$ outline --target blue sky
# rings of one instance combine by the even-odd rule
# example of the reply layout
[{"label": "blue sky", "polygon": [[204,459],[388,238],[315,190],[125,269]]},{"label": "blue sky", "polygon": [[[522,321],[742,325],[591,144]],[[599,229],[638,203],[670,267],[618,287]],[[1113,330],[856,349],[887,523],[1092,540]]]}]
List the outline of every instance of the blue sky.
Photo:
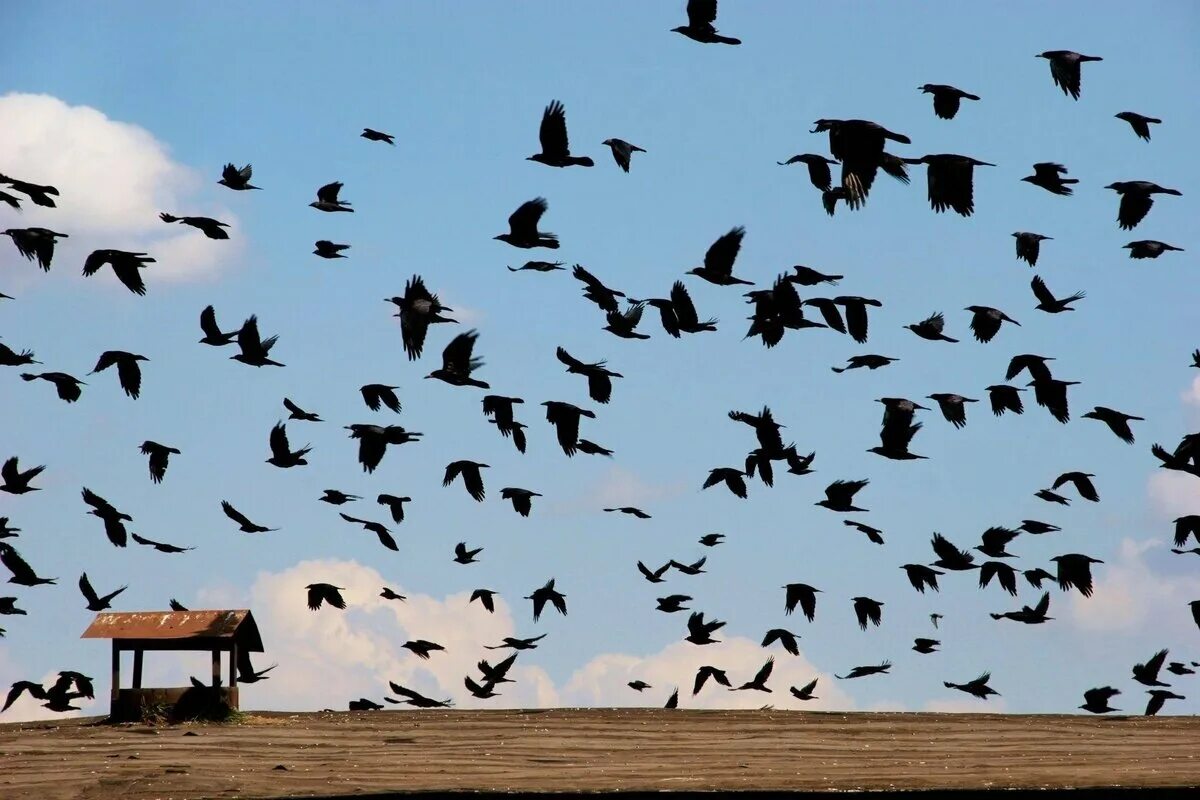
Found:
[{"label": "blue sky", "polygon": [[[520,635],[552,634],[528,661],[559,686],[604,653],[650,658],[684,636],[684,618],[654,612],[654,596],[680,591],[742,638],[782,625],[801,633],[804,657],[824,674],[890,658],[893,675],[840,685],[854,707],[923,707],[951,695],[940,685],[991,670],[1006,711],[1059,712],[1078,706],[1083,689],[1111,682],[1142,705],[1128,667],[1169,645],[1173,659],[1200,659],[1185,601],[1200,597],[1196,563],[1166,551],[1171,517],[1200,507],[1195,484],[1154,485],[1151,442],[1173,443],[1199,420],[1186,399],[1194,337],[1194,198],[1200,170],[1193,153],[1200,115],[1177,91],[1200,78],[1200,14],[1185,4],[838,5],[723,2],[718,26],[742,47],[701,46],[668,31],[684,21],[683,3],[307,3],[192,8],[50,3],[13,8],[0,92],[50,96],[146,131],[180,170],[165,191],[180,207],[153,209],[231,218],[233,242],[191,242],[201,265],[168,280],[147,269],[148,296],[138,299],[111,281],[78,277],[83,255],[142,235],[126,220],[112,234],[78,214],[79,233],[50,210],[0,211],[0,228],[42,224],[74,234],[46,276],[0,241],[2,340],[89,382],[73,407],[4,369],[2,455],[48,465],[38,494],[0,497],[0,511],[24,531],[13,544],[59,587],[13,588],[31,615],[1,619],[0,683],[69,668],[105,675],[106,648],[76,639],[90,618],[73,583],[85,567],[98,589],[130,583],[116,610],[250,603],[272,578],[310,560],[353,562],[378,571],[399,590],[439,598],[488,585],[512,603]],[[672,341],[648,318],[645,343],[614,339],[568,273],[508,273],[531,255],[493,240],[516,205],[540,194],[551,204],[541,226],[562,238],[557,257],[636,297],[661,296],[731,226],[748,228],[736,272],[762,287],[796,263],[847,276],[836,292],[880,298],[866,346],[828,331],[791,332],[774,351],[743,339],[749,311],[737,290],[685,279],[701,314],[720,317],[719,332]],[[920,166],[908,188],[881,177],[865,210],[826,217],[802,167],[775,165],[796,152],[827,152],[828,137],[807,132],[819,117],[872,119],[913,139],[901,154],[960,152],[999,165],[976,170],[974,217],[931,213]],[[917,596],[897,565],[932,560],[931,531],[972,547],[985,527],[1033,517],[1063,525],[1063,533],[1014,542],[1024,568],[1066,552],[1088,552],[1114,571],[1107,601],[1103,568],[1094,609],[1054,590],[1050,624],[1036,629],[986,618],[1039,597],[1023,584],[1020,602],[951,574],[939,595]],[[983,398],[1014,353],[1055,355],[1055,376],[1074,380],[1071,424],[1062,427],[1040,408],[997,419],[980,402],[960,432],[932,412],[912,447],[930,461],[895,464],[864,452],[878,443],[879,396],[923,397],[939,390]],[[423,359],[408,363],[387,304],[416,272],[480,333],[481,376],[499,393],[523,396],[530,451],[521,457],[480,414],[480,392],[422,380],[457,327],[433,330]],[[711,467],[739,465],[754,436],[725,413],[769,405],[802,451],[816,450],[815,475],[752,485],[748,502],[700,486]],[[324,488],[414,496],[394,555],[316,500]],[[251,370],[197,343],[199,310],[212,302],[226,328],[255,312],[287,368]],[[21,177],[35,182],[89,156],[82,128],[44,130],[0,104],[0,126],[25,131]],[[138,533],[198,548],[180,557],[111,547],[77,495],[85,484],[134,517]],[[595,169],[554,170],[531,162],[542,108],[553,98],[565,103],[573,151],[596,158]],[[554,398],[596,409],[582,434],[617,451],[615,460],[562,455],[538,403]],[[393,421],[427,434],[364,476],[342,424]],[[836,478],[871,478],[859,499],[888,540],[880,549],[813,504]],[[1033,310],[1029,267],[1013,257],[1014,230],[1049,234],[1036,270],[1056,293],[1089,292],[1076,313],[1052,316]],[[330,422],[288,425],[293,444],[313,443],[312,466],[282,472],[262,462],[285,395]],[[1143,179],[1175,188],[1132,233],[1118,229],[1112,181]],[[622,372],[610,405],[598,408],[553,357],[556,345]],[[1051,508],[1031,494],[1072,468],[1096,473],[1102,502]],[[105,348],[145,353],[143,399],[124,398],[112,374],[84,376]],[[1060,47],[1105,57],[1084,67],[1082,100],[1064,97],[1035,53]],[[444,465],[459,458],[488,462],[486,503],[440,485]],[[1080,181],[1075,197],[1058,198],[1020,181],[1035,161],[1063,161]],[[569,598],[570,616],[532,623],[524,596],[553,575]],[[971,339],[965,305],[995,305],[1020,321],[985,346]],[[782,583],[807,582],[824,589],[816,624],[782,616]],[[651,587],[633,566],[709,556],[708,574]],[[917,85],[949,82],[984,98],[941,121]],[[1100,404],[1143,416],[1132,448],[1080,414]],[[385,688],[368,669],[335,686],[307,687],[314,708]],[[147,437],[181,448],[162,486],[151,485],[137,445]],[[400,385],[401,416],[367,411],[356,389],[367,382]],[[357,213],[327,216],[307,207],[317,187],[338,179]],[[900,327],[941,310],[960,345],[923,342]],[[235,194],[215,184],[224,162],[253,163],[259,192]],[[860,633],[848,599],[861,593],[886,602],[883,627]],[[944,614],[943,653],[925,658],[908,651],[934,611]],[[246,539],[219,511],[221,498],[281,533]],[[1188,249],[1153,261],[1130,261],[1122,244],[1150,237]],[[828,368],[868,351],[900,358],[890,369],[834,375]],[[246,705],[280,703],[290,664],[284,660],[271,683],[248,690]],[[644,146],[627,176],[599,143],[612,136]],[[504,485],[541,491],[529,520],[498,499]],[[1147,144],[1112,114],[1126,109],[1163,118]],[[355,618],[355,597],[345,623],[382,636],[437,636]],[[326,262],[309,253],[320,238],[353,244],[346,261]],[[458,540],[485,547],[480,563],[464,568],[449,560]],[[655,515],[644,522],[599,512],[622,499]],[[364,125],[397,135],[395,149],[357,138]],[[365,500],[341,510],[383,521],[387,511]],[[462,685],[433,662],[416,680]],[[711,551],[695,540],[715,530],[729,539]],[[286,656],[325,658],[319,642]],[[70,142],[70,153],[37,148],[43,140]],[[300,594],[287,598],[297,618],[308,614]],[[262,626],[268,649],[288,634]]]}]

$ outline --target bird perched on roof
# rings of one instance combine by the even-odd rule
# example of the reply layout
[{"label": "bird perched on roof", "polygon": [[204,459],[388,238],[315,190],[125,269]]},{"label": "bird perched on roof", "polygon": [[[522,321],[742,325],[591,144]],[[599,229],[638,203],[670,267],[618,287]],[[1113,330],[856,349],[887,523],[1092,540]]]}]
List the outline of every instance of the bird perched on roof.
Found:
[{"label": "bird perched on roof", "polygon": [[1163,194],[1181,196],[1180,190],[1162,187],[1150,181],[1120,181],[1109,184],[1105,188],[1115,190],[1121,197],[1118,213],[1119,226],[1126,230],[1131,230],[1143,220],[1153,205],[1153,194]]},{"label": "bird perched on roof", "polygon": [[1015,237],[1016,253],[1018,259],[1026,261],[1032,267],[1036,264],[1040,251],[1040,242],[1047,240],[1052,240],[1052,238],[1041,234],[1029,232],[1015,232],[1011,235]]},{"label": "bird perched on roof", "polygon": [[1139,114],[1135,112],[1126,111],[1115,114],[1115,118],[1121,119],[1129,123],[1137,136],[1145,141],[1149,142],[1151,138],[1149,124],[1160,124],[1163,120]]},{"label": "bird perched on roof", "polygon": [[349,202],[340,200],[338,196],[344,184],[340,182],[333,182],[323,186],[317,190],[317,201],[309,204],[309,206],[324,212],[353,212]]},{"label": "bird perched on roof", "polygon": [[57,240],[63,238],[69,238],[67,234],[59,233],[52,230],[40,227],[32,227],[23,229],[7,229],[0,234],[10,236],[20,255],[31,261],[36,261],[43,271],[49,271]]},{"label": "bird perched on roof", "polygon": [[252,176],[252,167],[249,163],[240,169],[236,168],[234,164],[228,162],[223,169],[222,173],[222,177],[218,184],[223,185],[231,189],[239,191],[260,189],[261,187],[250,185],[249,182]]},{"label": "bird perched on roof", "polygon": [[540,126],[539,135],[542,150],[526,159],[550,166],[557,167],[579,166],[590,167],[595,165],[591,157],[575,157],[570,154],[564,107],[559,101],[553,100],[544,110]]},{"label": "bird perched on roof", "polygon": [[960,108],[960,100],[965,99],[976,101],[980,100],[979,96],[969,93],[950,85],[932,84],[928,83],[918,87],[918,91],[933,95],[933,105],[935,113],[940,119],[953,119]]},{"label": "bird perched on roof", "polygon": [[548,208],[548,203],[544,198],[538,197],[522,204],[508,219],[510,231],[492,238],[503,241],[513,246],[525,249],[540,247],[558,249],[560,245],[556,236],[552,233],[540,232],[537,227],[539,221]]},{"label": "bird perched on roof", "polygon": [[1064,94],[1079,100],[1081,85],[1081,63],[1091,61],[1102,61],[1101,57],[1085,55],[1067,50],[1050,50],[1036,55],[1035,57],[1044,58],[1049,62],[1052,77],[1055,84],[1061,88]]},{"label": "bird perched on roof", "polygon": [[216,240],[229,240],[229,235],[225,230],[229,225],[209,217],[189,216],[175,216],[162,211],[159,216],[164,223],[178,223],[190,226],[199,230],[208,238]]},{"label": "bird perched on roof", "polygon": [[680,33],[688,38],[701,43],[717,43],[731,45],[741,45],[740,39],[720,35],[714,26],[717,15],[718,0],[688,0],[687,7],[688,24],[671,29],[674,32]]},{"label": "bird perched on roof", "polygon": [[1064,177],[1068,171],[1062,164],[1051,162],[1038,162],[1033,165],[1034,175],[1025,177],[1020,180],[1040,187],[1054,194],[1062,196],[1069,196],[1073,194],[1072,184],[1078,184],[1079,180]]},{"label": "bird perched on roof", "polygon": [[394,136],[380,131],[365,127],[359,137],[374,141],[381,141],[393,146],[395,145]]}]

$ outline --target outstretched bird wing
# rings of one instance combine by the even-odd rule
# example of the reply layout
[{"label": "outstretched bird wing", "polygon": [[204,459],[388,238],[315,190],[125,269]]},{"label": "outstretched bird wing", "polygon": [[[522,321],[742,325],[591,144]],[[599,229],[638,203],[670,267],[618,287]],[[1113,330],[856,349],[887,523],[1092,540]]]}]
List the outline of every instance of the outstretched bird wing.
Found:
[{"label": "outstretched bird wing", "polygon": [[545,108],[540,127],[539,136],[543,154],[554,159],[563,159],[569,156],[569,142],[567,132],[564,108],[560,101],[554,100]]}]

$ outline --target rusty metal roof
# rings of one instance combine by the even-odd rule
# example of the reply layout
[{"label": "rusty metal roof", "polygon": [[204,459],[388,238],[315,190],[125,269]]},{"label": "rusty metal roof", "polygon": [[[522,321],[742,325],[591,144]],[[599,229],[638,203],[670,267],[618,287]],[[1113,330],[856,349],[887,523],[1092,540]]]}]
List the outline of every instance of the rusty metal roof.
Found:
[{"label": "rusty metal roof", "polygon": [[156,612],[99,612],[80,638],[121,639],[237,639],[238,645],[252,652],[264,652],[258,628],[249,609],[234,610],[199,610]]}]

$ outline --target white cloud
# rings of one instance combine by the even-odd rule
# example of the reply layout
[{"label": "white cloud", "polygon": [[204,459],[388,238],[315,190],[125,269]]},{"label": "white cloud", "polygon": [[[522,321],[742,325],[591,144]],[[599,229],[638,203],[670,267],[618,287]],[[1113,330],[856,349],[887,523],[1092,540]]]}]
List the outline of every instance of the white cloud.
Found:
[{"label": "white cloud", "polygon": [[1171,519],[1181,516],[1200,513],[1200,478],[1178,471],[1159,470],[1152,475],[1148,481],[1147,490],[1154,509],[1166,518]]},{"label": "white cloud", "polygon": [[1183,394],[1183,402],[1188,405],[1200,407],[1200,376],[1196,376],[1188,388]]},{"label": "white cloud", "polygon": [[1150,621],[1165,632],[1171,621],[1177,621],[1181,627],[1191,627],[1191,619],[1186,604],[1200,596],[1200,577],[1165,575],[1153,572],[1142,557],[1150,549],[1164,547],[1161,541],[1137,541],[1123,538],[1116,559],[1107,559],[1110,563],[1093,567],[1094,591],[1090,599],[1073,592],[1071,596],[1068,622],[1088,631],[1130,631]]},{"label": "white cloud", "polygon": [[[235,217],[225,208],[197,198],[202,188],[216,189],[217,175],[203,176],[172,159],[164,145],[142,127],[109,119],[99,110],[86,106],[71,106],[52,96],[12,93],[0,97],[0,153],[4,153],[0,173],[34,183],[53,185],[59,190],[55,208],[43,208],[26,201],[18,214],[3,206],[3,227],[45,226],[69,235],[57,247],[52,272],[60,268],[78,278],[84,256],[96,249],[111,248],[147,252],[157,260],[145,270],[148,285],[165,280],[188,280],[212,274],[235,259],[244,241]],[[231,240],[213,242],[191,227],[164,223],[157,217],[160,210],[178,215],[211,216],[230,224]],[[36,268],[5,257],[27,284],[37,279]],[[116,280],[106,273],[102,280]]]}]

